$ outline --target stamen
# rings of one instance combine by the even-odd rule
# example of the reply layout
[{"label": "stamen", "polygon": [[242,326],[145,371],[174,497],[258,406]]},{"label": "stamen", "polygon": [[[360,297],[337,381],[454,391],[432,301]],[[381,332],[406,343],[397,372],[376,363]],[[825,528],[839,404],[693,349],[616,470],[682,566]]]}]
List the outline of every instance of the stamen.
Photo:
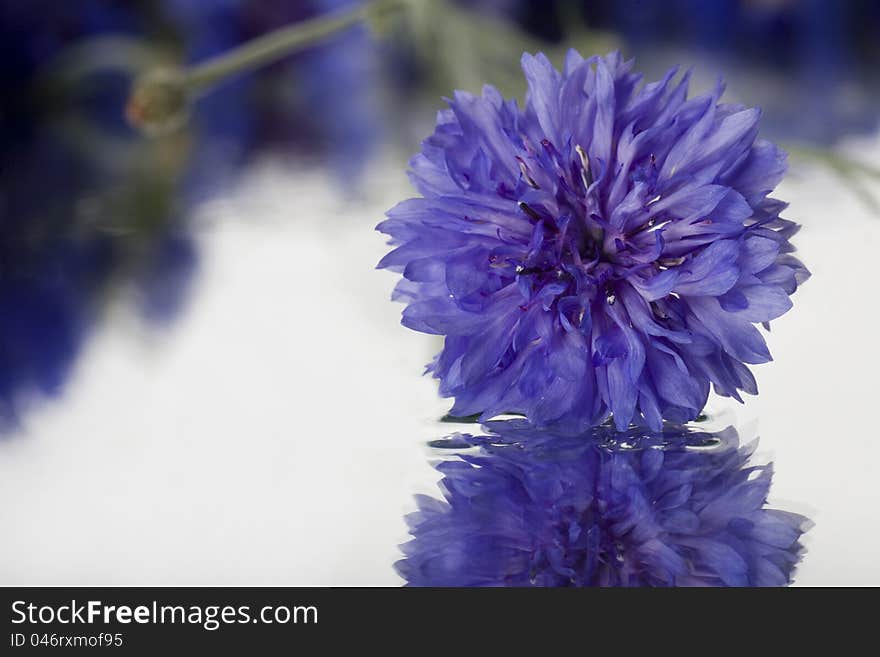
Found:
[{"label": "stamen", "polygon": [[530,175],[527,167],[524,161],[521,157],[517,156],[516,158],[518,161],[520,170],[523,177],[529,186],[535,189],[541,189],[538,185]]},{"label": "stamen", "polygon": [[589,158],[587,154],[580,145],[576,145],[575,149],[580,159],[582,169],[581,174],[581,178],[585,188],[589,188],[593,181],[590,169]]},{"label": "stamen", "polygon": [[659,319],[664,320],[668,319],[668,315],[655,303],[657,302],[651,302],[650,306],[654,315]]},{"label": "stamen", "polygon": [[517,205],[523,211],[529,215],[536,220],[541,220],[541,216],[532,208],[526,203],[520,200]]}]

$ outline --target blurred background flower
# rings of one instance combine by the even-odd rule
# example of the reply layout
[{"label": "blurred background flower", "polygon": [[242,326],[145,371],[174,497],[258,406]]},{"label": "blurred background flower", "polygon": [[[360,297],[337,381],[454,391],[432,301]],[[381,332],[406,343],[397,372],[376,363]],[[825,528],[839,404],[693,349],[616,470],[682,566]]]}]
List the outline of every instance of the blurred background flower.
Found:
[{"label": "blurred background flower", "polygon": [[401,547],[406,557],[395,566],[410,586],[783,586],[789,584],[802,552],[800,537],[812,524],[803,516],[766,507],[773,466],[749,463],[756,443],[742,446],[733,427],[717,433],[670,425],[657,432],[617,432],[610,426],[598,427],[581,436],[564,436],[532,428],[524,420],[505,420],[488,423],[488,436],[459,435],[433,444],[458,452],[435,467],[444,475],[439,484],[445,499],[417,496],[418,511],[407,517],[413,539]]},{"label": "blurred background flower", "polygon": [[583,3],[585,20],[614,27],[626,41],[633,54],[650,53],[657,65],[676,51],[689,51],[702,73],[713,78],[717,70],[724,70],[735,100],[763,107],[767,132],[777,137],[827,145],[848,134],[872,132],[877,128],[877,65],[880,61],[877,32],[880,27],[880,10],[874,1],[836,2],[825,0],[723,0],[716,2],[697,0],[625,0],[621,2],[598,0]]},{"label": "blurred background flower", "polygon": [[162,269],[162,278],[190,270],[194,252],[186,237],[170,229],[168,191],[179,168],[176,143],[144,143],[126,124],[122,112],[132,70],[156,63],[159,54],[152,42],[161,43],[162,33],[144,4],[109,2],[55,3],[38,0],[26,3],[4,3],[0,12],[0,32],[3,42],[0,171],[0,379],[0,416],[4,424],[15,424],[19,405],[26,404],[32,392],[53,393],[59,391],[85,335],[99,314],[112,280],[122,274],[143,284],[144,303],[150,314],[173,304],[167,294],[179,284],[155,286],[149,273]]},{"label": "blurred background flower", "polygon": [[199,256],[190,223],[191,209],[231,184],[241,167],[267,151],[283,152],[330,165],[354,185],[381,133],[376,107],[371,40],[364,25],[277,65],[227,82],[195,106],[186,129],[149,141],[126,123],[124,110],[133,76],[157,66],[203,60],[270,30],[352,4],[330,0],[255,2],[232,0],[145,2],[98,0],[61,4],[39,0],[4,4],[0,10],[0,33],[3,39],[0,185],[0,311],[0,425],[14,428],[35,394],[58,394],[89,331],[114,299],[128,300],[149,323],[166,323],[182,309]]}]

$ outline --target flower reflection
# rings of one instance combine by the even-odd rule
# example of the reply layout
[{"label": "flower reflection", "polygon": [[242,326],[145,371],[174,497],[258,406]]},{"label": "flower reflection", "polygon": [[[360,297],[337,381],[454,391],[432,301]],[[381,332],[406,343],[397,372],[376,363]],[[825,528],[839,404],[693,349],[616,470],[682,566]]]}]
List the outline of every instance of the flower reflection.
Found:
[{"label": "flower reflection", "polygon": [[434,444],[458,449],[456,457],[439,463],[444,500],[418,496],[418,511],[407,517],[413,539],[401,547],[406,557],[395,566],[410,586],[780,586],[789,584],[802,552],[800,537],[812,524],[803,516],[766,507],[773,467],[749,462],[756,443],[742,446],[733,427],[717,433],[668,425],[658,432],[635,429],[620,433],[608,426],[593,428],[587,435],[571,436],[535,429],[522,419],[487,423],[488,436],[461,435]]}]

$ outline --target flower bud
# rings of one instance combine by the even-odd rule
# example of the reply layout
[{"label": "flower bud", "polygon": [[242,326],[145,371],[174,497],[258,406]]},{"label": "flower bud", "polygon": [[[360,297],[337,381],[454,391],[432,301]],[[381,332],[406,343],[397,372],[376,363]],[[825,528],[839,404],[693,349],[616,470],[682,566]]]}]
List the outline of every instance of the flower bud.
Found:
[{"label": "flower bud", "polygon": [[162,136],[180,128],[186,123],[189,113],[190,98],[187,90],[186,77],[180,70],[162,68],[150,71],[142,75],[135,80],[129,100],[126,107],[126,117],[130,124],[150,136]]}]

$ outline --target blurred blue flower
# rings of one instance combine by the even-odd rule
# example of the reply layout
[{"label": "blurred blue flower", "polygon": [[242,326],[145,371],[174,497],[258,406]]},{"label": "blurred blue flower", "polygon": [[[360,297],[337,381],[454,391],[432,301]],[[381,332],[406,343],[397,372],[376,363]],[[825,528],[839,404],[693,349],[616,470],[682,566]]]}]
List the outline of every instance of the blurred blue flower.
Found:
[{"label": "blurred blue flower", "polygon": [[620,434],[611,427],[595,427],[584,436],[566,436],[536,429],[523,420],[490,422],[488,436],[458,436],[453,444],[476,446],[438,464],[444,500],[418,496],[418,511],[406,517],[414,538],[401,547],[406,557],[394,566],[409,586],[781,586],[789,584],[802,552],[800,537],[812,524],[802,516],[765,507],[773,470],[770,465],[755,466],[748,462],[756,444],[741,447],[732,427],[717,434],[667,425],[661,432],[631,430]]},{"label": "blurred blue flower", "polygon": [[[450,0],[456,4],[464,8],[482,13],[489,16],[498,17],[513,23],[530,34],[550,42],[559,41],[565,34],[563,23],[564,12],[559,10],[565,8],[565,3],[558,0]],[[568,1],[569,9],[572,3]]]},{"label": "blurred blue flower", "polygon": [[167,0],[161,4],[98,0],[69,3],[35,0],[0,5],[0,36],[3,40],[0,175],[0,313],[0,424],[14,426],[32,394],[58,394],[78,353],[112,288],[123,282],[137,294],[141,313],[148,321],[167,322],[183,308],[198,255],[187,224],[193,205],[227,187],[242,164],[267,149],[326,157],[350,183],[361,171],[376,142],[378,115],[373,98],[372,42],[364,27],[352,29],[327,43],[258,72],[229,81],[197,103],[189,130],[150,142],[126,125],[123,113],[133,75],[180,48],[189,62],[201,61],[273,29],[351,4],[344,0],[311,0],[301,3],[236,0]]},{"label": "blurred blue flower", "polygon": [[458,91],[411,163],[411,180],[423,196],[399,203],[378,226],[395,247],[378,265],[404,273],[394,297],[408,303],[401,322],[414,330],[446,336],[444,348],[428,369],[440,380],[441,395],[455,397],[452,415],[522,413],[541,426],[557,422],[577,432],[612,415],[619,430],[636,420],[658,429],[663,419],[684,422],[697,416],[707,400],[710,382],[717,393],[740,400],[739,391],[758,392],[747,364],[771,360],[764,339],[753,324],[778,318],[792,306],[789,297],[809,273],[795,257],[789,240],[799,226],[778,216],[786,205],[767,196],[785,173],[785,154],[769,142],[756,139],[760,111],[720,102],[721,84],[709,95],[687,100],[687,74],[676,84],[673,69],[660,81],[637,88],[641,79],[618,54],[586,60],[571,50],[560,74],[543,55],[522,57],[529,90],[524,110],[487,85],[481,97]]},{"label": "blurred blue flower", "polygon": [[[86,336],[97,320],[110,288],[123,276],[141,287],[146,317],[167,319],[173,294],[180,298],[194,263],[194,249],[181,246],[190,238],[182,230],[176,231],[177,250],[172,275],[163,234],[171,221],[164,176],[174,174],[167,157],[160,157],[164,169],[149,161],[150,149],[125,123],[123,111],[132,72],[118,61],[105,62],[94,54],[101,37],[114,37],[116,46],[139,43],[159,29],[154,15],[142,6],[111,0],[86,0],[77,4],[36,0],[26,3],[4,3],[0,8],[0,37],[5,45],[0,72],[2,90],[0,132],[0,331],[0,424],[4,429],[16,427],[33,394],[59,394]],[[165,282],[162,292],[150,279],[161,271]],[[120,61],[136,50],[115,52]]]},{"label": "blurred blue flower", "polygon": [[59,390],[90,321],[89,295],[110,269],[113,257],[111,242],[104,236],[87,236],[76,231],[70,220],[77,193],[94,181],[94,171],[66,144],[44,128],[42,107],[35,89],[39,77],[72,39],[104,30],[124,31],[132,28],[133,16],[122,8],[93,1],[74,5],[35,1],[31,3],[3,4],[0,8],[0,37],[4,44],[0,81],[3,91],[0,112],[0,183],[3,187],[0,208],[0,404],[0,425],[14,424],[20,396],[35,390],[50,394]]},{"label": "blurred blue flower", "polygon": [[874,2],[840,2],[836,0],[806,0],[795,2],[775,0],[716,0],[593,0],[583,4],[586,24],[614,30],[623,37],[634,54],[655,58],[659,49],[699,50],[700,60],[710,56],[732,72],[738,70],[741,75],[737,89],[748,102],[760,104],[765,112],[765,128],[780,137],[827,145],[848,134],[869,133],[878,128],[878,79],[875,71],[880,60],[876,36],[880,23],[880,5]]}]

